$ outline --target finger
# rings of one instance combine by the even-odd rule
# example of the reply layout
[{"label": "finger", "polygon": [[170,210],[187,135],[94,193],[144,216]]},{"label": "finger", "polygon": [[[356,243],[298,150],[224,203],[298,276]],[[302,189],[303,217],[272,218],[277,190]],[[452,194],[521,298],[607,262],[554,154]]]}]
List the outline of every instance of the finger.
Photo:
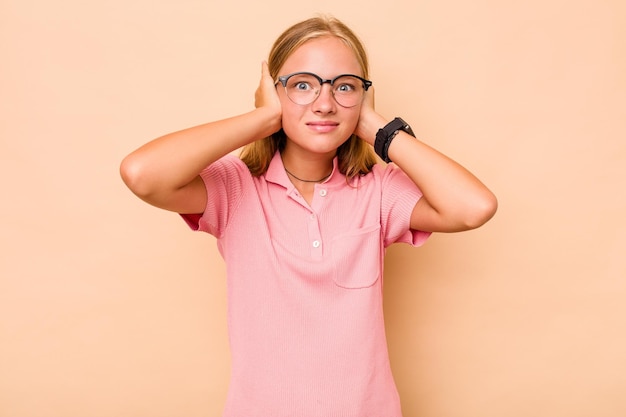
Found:
[{"label": "finger", "polygon": [[269,67],[267,61],[262,61],[262,77],[271,77],[269,70]]},{"label": "finger", "polygon": [[372,85],[365,93],[364,101],[363,102],[363,106],[371,107],[373,110],[375,107],[375,93],[374,88]]}]

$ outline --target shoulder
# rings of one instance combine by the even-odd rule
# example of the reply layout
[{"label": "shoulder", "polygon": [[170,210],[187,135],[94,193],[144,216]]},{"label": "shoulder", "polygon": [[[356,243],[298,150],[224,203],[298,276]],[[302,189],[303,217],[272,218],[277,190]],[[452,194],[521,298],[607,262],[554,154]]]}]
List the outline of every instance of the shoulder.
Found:
[{"label": "shoulder", "polygon": [[245,163],[236,155],[232,154],[228,154],[203,169],[200,175],[205,182],[212,182],[216,181],[221,182],[230,182],[238,180],[241,181],[251,177],[251,173]]},{"label": "shoulder", "polygon": [[356,178],[357,183],[353,184],[380,184],[381,186],[387,182],[392,181],[390,182],[398,181],[402,182],[409,177],[397,166],[393,164],[375,163],[372,167],[369,173]]},{"label": "shoulder", "polygon": [[215,169],[245,171],[249,171],[245,163],[241,159],[238,155],[234,154],[227,154],[210,165],[204,170]]}]

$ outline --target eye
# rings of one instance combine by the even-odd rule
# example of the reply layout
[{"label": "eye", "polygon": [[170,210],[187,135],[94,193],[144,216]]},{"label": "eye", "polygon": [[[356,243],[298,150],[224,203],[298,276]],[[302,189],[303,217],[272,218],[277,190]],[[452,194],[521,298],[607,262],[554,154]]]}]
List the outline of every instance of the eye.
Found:
[{"label": "eye", "polygon": [[292,88],[299,91],[307,91],[311,89],[312,87],[310,83],[303,81],[297,81],[299,82],[295,82],[291,88]]},{"label": "eye", "polygon": [[288,90],[295,92],[308,92],[314,90],[316,83],[319,83],[316,78],[315,78],[309,74],[295,74],[289,78],[289,81],[287,86]]},{"label": "eye", "polygon": [[342,93],[349,93],[355,91],[355,89],[356,89],[354,85],[346,83],[342,83],[336,87],[336,91]]},{"label": "eye", "polygon": [[358,92],[362,90],[362,81],[356,77],[349,75],[339,77],[339,78],[334,81],[334,89],[335,93],[342,94],[350,94]]}]

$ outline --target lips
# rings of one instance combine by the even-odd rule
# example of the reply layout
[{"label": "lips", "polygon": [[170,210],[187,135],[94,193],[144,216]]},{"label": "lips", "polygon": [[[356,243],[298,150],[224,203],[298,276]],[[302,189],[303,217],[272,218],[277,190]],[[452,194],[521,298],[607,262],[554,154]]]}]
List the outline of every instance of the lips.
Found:
[{"label": "lips", "polygon": [[327,133],[332,131],[336,129],[339,125],[339,123],[330,121],[312,121],[314,122],[309,122],[305,124],[312,130],[321,133]]}]

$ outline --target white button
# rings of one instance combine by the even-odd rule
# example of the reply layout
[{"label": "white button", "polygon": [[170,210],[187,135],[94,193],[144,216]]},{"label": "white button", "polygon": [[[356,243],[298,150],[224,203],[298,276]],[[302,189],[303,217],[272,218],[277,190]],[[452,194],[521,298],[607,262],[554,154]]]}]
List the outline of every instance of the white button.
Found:
[{"label": "white button", "polygon": [[323,197],[327,195],[327,191],[326,189],[322,189],[321,191],[320,189],[319,195]]},{"label": "white button", "polygon": [[320,241],[316,240],[314,242],[313,240],[313,244],[312,242],[314,248],[318,248],[320,245],[321,244]]},{"label": "white button", "polygon": [[310,217],[311,220],[315,220],[316,219],[316,215],[315,214],[311,214]]}]

